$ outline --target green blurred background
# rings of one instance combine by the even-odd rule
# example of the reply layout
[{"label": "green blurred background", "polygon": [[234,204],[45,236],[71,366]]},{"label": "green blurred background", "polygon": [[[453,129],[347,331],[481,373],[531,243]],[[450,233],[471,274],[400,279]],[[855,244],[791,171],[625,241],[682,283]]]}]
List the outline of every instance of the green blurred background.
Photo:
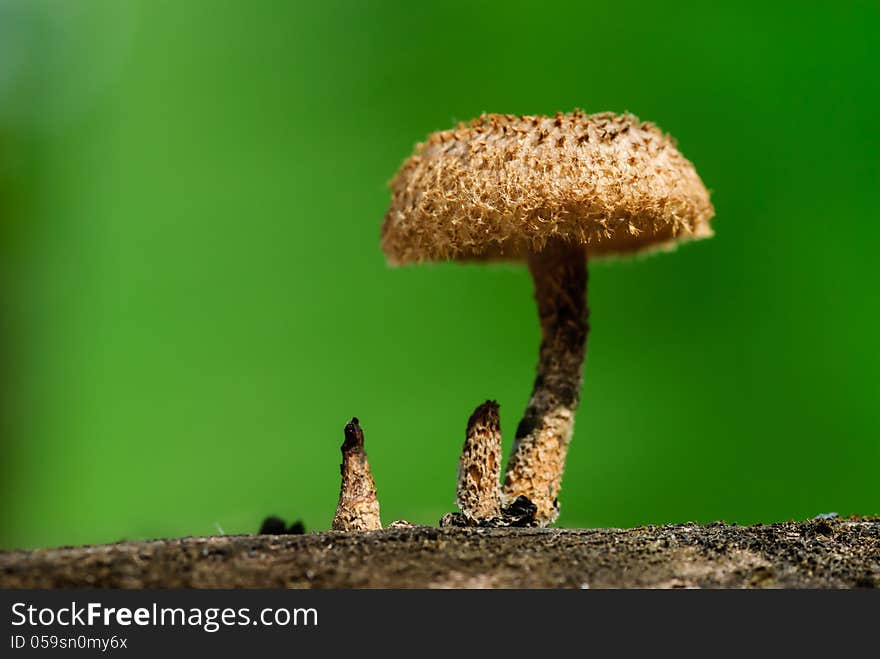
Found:
[{"label": "green blurred background", "polygon": [[877,259],[880,120],[880,3],[871,2],[602,3],[119,1],[0,1],[0,378],[0,547],[28,547],[176,535],[253,532],[267,513],[303,519],[310,530],[327,528],[336,507],[342,427],[353,414],[362,420],[385,519],[432,523],[453,507],[456,465],[467,417],[486,397],[499,399],[508,447],[532,385],[539,336],[529,276],[521,267],[442,264],[393,270],[386,266],[377,241],[393,172],[424,134],[485,112],[630,111],[672,133],[714,194],[716,237],[658,257],[596,264],[590,270],[592,321],[584,394],[561,497],[563,526],[622,526],[722,519],[742,523],[804,518],[825,512],[880,513],[880,297]]}]

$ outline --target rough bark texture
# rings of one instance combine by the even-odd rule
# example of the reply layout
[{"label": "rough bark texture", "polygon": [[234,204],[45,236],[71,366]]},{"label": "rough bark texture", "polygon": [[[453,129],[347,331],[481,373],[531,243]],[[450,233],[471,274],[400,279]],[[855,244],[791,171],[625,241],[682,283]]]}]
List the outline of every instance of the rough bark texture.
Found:
[{"label": "rough bark texture", "polygon": [[741,527],[724,524],[657,526],[628,529],[465,529],[422,527],[398,527],[366,533],[327,532],[293,536],[228,536],[129,542],[101,546],[0,552],[0,587],[236,588],[241,587],[345,588],[611,588],[624,587],[655,588],[706,587],[755,588],[805,587],[817,588],[880,587],[880,518],[851,518]]},{"label": "rough bark texture", "polygon": [[529,498],[537,507],[537,522],[542,525],[551,524],[559,515],[558,499],[568,446],[571,439],[575,414],[579,401],[588,324],[588,309],[586,301],[586,255],[583,249],[560,242],[550,244],[541,252],[530,257],[529,265],[535,284],[535,296],[542,333],[537,373],[531,397],[517,431],[505,478],[504,495],[509,502],[522,495]]}]

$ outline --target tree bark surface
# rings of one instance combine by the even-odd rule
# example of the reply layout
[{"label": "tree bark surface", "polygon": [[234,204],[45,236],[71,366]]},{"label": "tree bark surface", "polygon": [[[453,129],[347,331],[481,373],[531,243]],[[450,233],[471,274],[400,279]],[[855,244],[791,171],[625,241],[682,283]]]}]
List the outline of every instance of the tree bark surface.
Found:
[{"label": "tree bark surface", "polygon": [[726,524],[653,526],[630,529],[500,529],[401,527],[362,533],[323,532],[300,535],[272,535],[193,537],[78,547],[0,552],[0,588],[112,587],[117,588],[678,588],[690,587],[759,588],[827,588],[880,587],[880,518],[855,518],[824,519],[744,527]]}]

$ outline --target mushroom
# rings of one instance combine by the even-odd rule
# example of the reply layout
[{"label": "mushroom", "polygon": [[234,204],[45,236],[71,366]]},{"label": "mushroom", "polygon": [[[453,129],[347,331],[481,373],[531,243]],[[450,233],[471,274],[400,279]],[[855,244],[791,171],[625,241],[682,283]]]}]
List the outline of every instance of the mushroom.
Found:
[{"label": "mushroom", "polygon": [[341,447],[343,461],[340,467],[342,479],[337,509],[331,526],[332,530],[343,531],[363,531],[378,530],[382,528],[379,505],[374,481],[364,447],[364,434],[356,416],[344,428],[344,441]]},{"label": "mushroom", "polygon": [[490,400],[478,406],[468,421],[464,444],[459,462],[457,494],[456,501],[461,513],[447,513],[440,521],[440,526],[474,526],[495,527],[530,526],[534,524],[537,508],[528,497],[521,495],[510,501],[505,500],[499,490],[501,443],[501,434],[498,402]]},{"label": "mushroom", "polygon": [[[456,128],[431,134],[403,164],[391,183],[392,200],[382,225],[381,246],[391,266],[440,260],[478,261],[509,260],[526,262],[532,274],[542,335],[535,382],[506,467],[501,506],[526,496],[537,506],[536,523],[544,526],[556,520],[559,508],[557,498],[579,398],[588,329],[586,293],[588,259],[670,248],[679,242],[712,236],[709,220],[715,215],[708,193],[691,163],[678,151],[671,137],[634,116],[609,113],[588,115],[578,111],[552,116],[486,115]],[[480,502],[478,514],[493,514],[497,507]]]},{"label": "mushroom", "polygon": [[458,475],[457,502],[460,511],[467,519],[474,520],[490,519],[500,516],[501,501],[499,480],[501,460],[501,432],[498,412],[499,406],[496,401],[486,401],[475,410],[468,421],[465,441],[460,458]]}]

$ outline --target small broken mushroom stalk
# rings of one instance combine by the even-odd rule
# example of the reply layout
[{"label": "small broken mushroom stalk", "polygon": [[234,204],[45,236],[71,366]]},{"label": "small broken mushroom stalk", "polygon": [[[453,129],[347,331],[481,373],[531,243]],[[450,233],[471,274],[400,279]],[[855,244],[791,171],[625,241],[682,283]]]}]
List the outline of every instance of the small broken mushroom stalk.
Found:
[{"label": "small broken mushroom stalk", "polygon": [[469,520],[477,521],[500,516],[500,483],[501,443],[502,439],[498,411],[500,406],[494,401],[487,401],[475,409],[468,422],[465,441],[459,463],[457,495],[457,504],[462,514]]},{"label": "small broken mushroom stalk", "polygon": [[331,529],[339,531],[363,531],[378,530],[382,528],[379,506],[374,481],[364,447],[364,435],[356,416],[344,428],[345,439],[341,447],[342,461],[340,468],[342,479],[339,500]]},{"label": "small broken mushroom stalk", "polygon": [[500,462],[502,438],[498,411],[500,406],[494,401],[487,401],[476,408],[468,421],[463,449],[460,457],[456,501],[461,513],[449,513],[441,519],[440,526],[471,526],[494,527],[535,526],[537,507],[525,496],[518,496],[508,505],[504,505],[500,487]]},{"label": "small broken mushroom stalk", "polygon": [[[537,506],[536,522],[543,526],[555,521],[559,513],[558,496],[580,393],[588,327],[586,295],[587,262],[609,256],[666,249],[682,241],[711,237],[714,211],[708,193],[692,164],[679,152],[672,137],[632,115],[604,113],[590,115],[577,111],[552,117],[489,114],[449,130],[432,133],[403,164],[391,183],[392,200],[382,225],[382,248],[391,265],[447,260],[474,261],[505,260],[527,262],[533,278],[542,335],[537,372],[530,400],[518,428],[506,472],[500,507],[530,502]],[[477,520],[494,510],[489,485],[482,481],[473,494],[459,493],[460,520]],[[466,444],[464,460],[477,459],[477,451]],[[494,471],[494,464],[472,469],[481,475]],[[498,455],[488,449],[485,457]]]}]

